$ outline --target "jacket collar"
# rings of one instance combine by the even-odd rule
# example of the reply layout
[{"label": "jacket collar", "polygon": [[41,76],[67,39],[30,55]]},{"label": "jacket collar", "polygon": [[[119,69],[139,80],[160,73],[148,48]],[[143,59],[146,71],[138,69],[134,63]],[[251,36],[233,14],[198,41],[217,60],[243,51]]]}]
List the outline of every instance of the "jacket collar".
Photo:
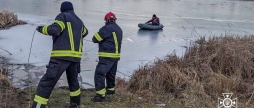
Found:
[{"label": "jacket collar", "polygon": [[109,22],[104,25],[115,24],[115,22],[114,22]]},{"label": "jacket collar", "polygon": [[68,12],[66,13],[74,13],[74,10],[68,10],[63,12],[62,13]]}]

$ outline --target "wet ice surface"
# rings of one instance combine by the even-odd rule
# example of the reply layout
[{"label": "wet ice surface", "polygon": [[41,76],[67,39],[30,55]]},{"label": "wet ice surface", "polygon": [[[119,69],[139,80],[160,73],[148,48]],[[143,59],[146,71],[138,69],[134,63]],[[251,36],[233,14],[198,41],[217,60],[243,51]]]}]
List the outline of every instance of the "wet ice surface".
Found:
[{"label": "wet ice surface", "polygon": [[[93,79],[94,71],[97,64],[97,52],[98,48],[97,44],[91,43],[92,35],[104,25],[103,18],[106,12],[111,11],[115,13],[118,19],[117,22],[123,30],[124,34],[121,57],[118,66],[118,71],[117,76],[128,79],[135,69],[144,64],[152,61],[157,58],[163,58],[166,54],[170,54],[175,50],[177,55],[181,56],[185,50],[182,46],[188,45],[190,41],[192,41],[202,36],[210,37],[211,36],[218,36],[226,34],[236,34],[240,35],[253,34],[254,25],[253,14],[254,10],[252,7],[254,6],[254,2],[231,0],[148,0],[102,0],[76,0],[78,1],[73,1],[75,12],[83,21],[86,26],[89,30],[89,35],[84,40],[84,54],[81,62],[82,67],[81,71],[82,81],[82,86],[85,88],[93,87],[94,84]],[[0,51],[0,55],[10,58],[11,63],[26,64],[27,62],[32,35],[37,25],[50,24],[53,22],[55,17],[59,12],[60,5],[63,0],[28,0],[24,1],[8,0],[0,0],[0,9],[7,8],[18,13],[20,19],[26,20],[30,24],[24,25],[16,26],[9,29],[0,31],[0,47],[7,50],[13,54],[11,55],[1,50]],[[28,79],[33,81],[28,85],[36,85],[46,70],[45,66],[48,62],[52,43],[51,37],[36,32],[34,39],[30,62],[34,67],[30,69],[30,75],[28,76],[24,66],[18,67],[16,64],[13,68],[13,84],[19,87],[24,87],[25,83],[23,80]],[[144,30],[139,30],[138,23],[143,23],[150,19],[154,12],[159,17],[161,22],[164,26],[163,30],[150,31]],[[67,86],[65,74],[63,74],[62,79],[58,82],[58,86]]]}]

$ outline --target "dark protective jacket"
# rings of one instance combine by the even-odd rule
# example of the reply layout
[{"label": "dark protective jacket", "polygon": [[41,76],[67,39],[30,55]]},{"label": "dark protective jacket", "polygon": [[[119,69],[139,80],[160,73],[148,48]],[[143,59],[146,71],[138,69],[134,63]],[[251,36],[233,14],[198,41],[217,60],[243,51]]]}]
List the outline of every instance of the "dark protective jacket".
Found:
[{"label": "dark protective jacket", "polygon": [[43,34],[52,36],[53,42],[53,46],[51,56],[51,58],[56,58],[60,59],[65,60],[76,62],[80,62],[82,55],[83,38],[88,34],[88,30],[87,29],[84,25],[81,19],[75,14],[73,10],[69,10],[61,13],[55,18],[55,22],[53,24],[49,25],[39,26],[37,30]]},{"label": "dark protective jacket", "polygon": [[160,25],[160,21],[158,17],[154,18],[152,18],[152,19],[146,22],[147,23],[152,22],[152,25]]},{"label": "dark protective jacket", "polygon": [[121,46],[122,42],[122,38],[123,34],[122,30],[115,22],[111,21],[106,24],[101,28],[100,28],[99,32],[96,32],[93,37],[93,39],[92,39],[94,43],[98,43],[99,45],[99,54],[98,52],[99,58],[108,58],[114,60],[119,60],[120,58]]}]

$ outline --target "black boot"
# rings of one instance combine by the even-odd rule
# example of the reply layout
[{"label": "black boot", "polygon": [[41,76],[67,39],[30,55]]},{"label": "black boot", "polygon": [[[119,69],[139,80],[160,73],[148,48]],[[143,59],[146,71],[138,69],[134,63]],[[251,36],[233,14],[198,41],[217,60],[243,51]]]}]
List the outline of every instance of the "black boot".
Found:
[{"label": "black boot", "polygon": [[80,108],[79,105],[78,105],[75,103],[71,103],[73,102],[69,103],[66,103],[65,106],[67,108]]},{"label": "black boot", "polygon": [[107,90],[106,93],[107,95],[111,95],[115,94],[115,90]]},{"label": "black boot", "polygon": [[92,99],[93,102],[101,102],[105,100],[105,95],[96,94]]}]

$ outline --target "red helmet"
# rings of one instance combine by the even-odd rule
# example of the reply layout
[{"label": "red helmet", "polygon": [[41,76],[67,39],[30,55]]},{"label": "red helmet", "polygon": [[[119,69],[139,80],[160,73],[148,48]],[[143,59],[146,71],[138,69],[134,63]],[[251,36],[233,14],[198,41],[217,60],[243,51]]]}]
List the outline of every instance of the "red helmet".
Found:
[{"label": "red helmet", "polygon": [[115,20],[116,18],[115,14],[111,12],[110,12],[106,14],[104,19],[107,20],[105,19],[110,19],[111,18]]}]

